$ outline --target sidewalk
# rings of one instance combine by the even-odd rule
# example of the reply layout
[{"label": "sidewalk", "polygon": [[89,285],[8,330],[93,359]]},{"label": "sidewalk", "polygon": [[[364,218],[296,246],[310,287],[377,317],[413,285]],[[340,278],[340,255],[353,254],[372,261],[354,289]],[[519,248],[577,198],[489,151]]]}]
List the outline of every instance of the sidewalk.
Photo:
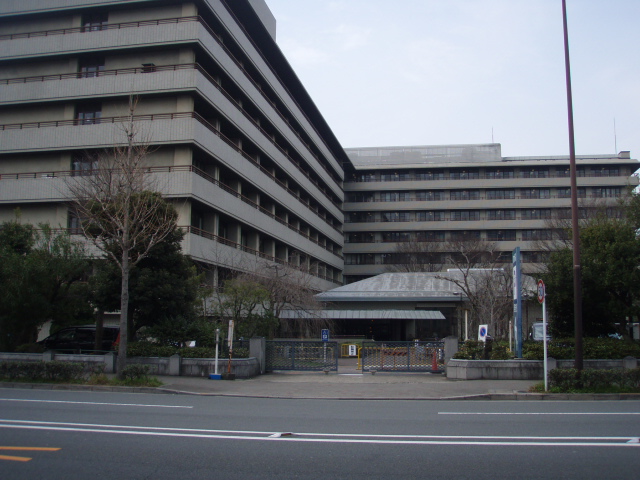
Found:
[{"label": "sidewalk", "polygon": [[460,381],[448,380],[444,375],[425,373],[394,373],[380,372],[374,375],[369,373],[327,374],[320,372],[276,372],[249,379],[228,381],[194,377],[157,377],[165,384],[157,390],[171,393],[268,398],[377,400],[386,399],[422,400],[429,399],[487,399],[491,398],[516,399],[516,394],[521,397],[537,381],[520,381],[514,380],[496,381],[490,380]]}]

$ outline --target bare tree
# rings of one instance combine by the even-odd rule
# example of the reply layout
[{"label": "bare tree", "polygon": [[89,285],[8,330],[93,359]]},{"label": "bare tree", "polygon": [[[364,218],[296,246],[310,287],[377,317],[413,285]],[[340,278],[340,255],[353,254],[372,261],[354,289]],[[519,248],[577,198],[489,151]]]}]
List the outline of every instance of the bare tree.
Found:
[{"label": "bare tree", "polygon": [[427,272],[436,272],[441,271],[444,265],[444,259],[442,243],[438,242],[421,241],[414,239],[409,240],[411,241],[398,243],[394,252],[394,260],[398,260],[386,268],[391,272],[406,272],[410,273]]},{"label": "bare tree", "polygon": [[102,253],[118,265],[122,274],[121,291],[120,339],[117,363],[117,374],[122,377],[126,362],[129,291],[129,278],[131,269],[147,255],[152,247],[163,241],[173,229],[177,216],[175,209],[164,200],[156,190],[156,185],[144,164],[151,150],[149,141],[135,122],[134,114],[137,100],[130,98],[128,115],[119,126],[122,140],[109,151],[104,151],[90,158],[96,168],[80,176],[72,176],[67,183],[83,233]]},{"label": "bare tree", "polygon": [[452,266],[447,273],[436,277],[451,282],[460,288],[470,303],[472,326],[482,321],[490,325],[490,330],[498,334],[502,334],[507,331],[507,320],[512,307],[512,280],[510,271],[504,268],[506,261],[502,253],[497,247],[497,243],[483,240],[475,237],[464,236],[449,240],[444,247],[447,252],[447,263]]},{"label": "bare tree", "polygon": [[294,313],[294,318],[281,319],[280,330],[284,335],[291,336],[297,334],[308,337],[324,328],[331,328],[334,323],[330,320],[322,318],[319,313],[322,309],[320,304],[315,297],[316,291],[312,285],[313,278],[310,271],[315,268],[312,264],[309,268],[304,265],[297,267],[287,264],[264,262],[256,272],[256,281],[262,284],[269,293],[267,300],[262,306],[277,318],[281,318],[281,314],[285,309]]}]

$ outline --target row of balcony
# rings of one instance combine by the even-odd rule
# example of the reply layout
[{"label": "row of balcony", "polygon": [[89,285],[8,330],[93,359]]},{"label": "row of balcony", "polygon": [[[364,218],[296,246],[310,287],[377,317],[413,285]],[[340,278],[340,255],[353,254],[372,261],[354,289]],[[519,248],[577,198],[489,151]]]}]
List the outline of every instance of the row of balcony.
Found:
[{"label": "row of balcony", "polygon": [[[289,126],[300,142],[304,145],[311,156],[316,160],[318,164],[337,184],[341,184],[342,180],[338,174],[328,167],[328,160],[322,158],[313,150],[308,141],[303,138],[300,132],[302,127],[285,115],[275,102],[268,95],[265,89],[246,68],[244,62],[240,61],[223,41],[220,35],[213,30],[201,16],[188,16],[169,18],[108,24],[103,24],[98,27],[78,27],[31,32],[0,35],[0,41],[39,37],[76,34],[81,33],[86,34],[112,30],[195,22],[203,27],[247,78],[283,121]],[[23,83],[71,78],[79,78],[80,73],[70,74],[34,76],[2,80],[0,84]],[[132,74],[139,73],[149,73],[155,71],[162,71],[162,67],[158,66],[138,68],[133,68],[95,72],[87,76]],[[281,87],[285,89],[320,141],[330,150],[323,138],[285,85],[281,81]],[[272,70],[273,74],[278,77],[277,73]]]}]

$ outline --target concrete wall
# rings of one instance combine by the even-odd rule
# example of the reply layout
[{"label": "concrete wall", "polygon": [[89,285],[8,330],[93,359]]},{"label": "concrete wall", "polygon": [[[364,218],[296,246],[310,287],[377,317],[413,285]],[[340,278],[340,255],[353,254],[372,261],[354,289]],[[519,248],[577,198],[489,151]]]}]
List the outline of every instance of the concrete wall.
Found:
[{"label": "concrete wall", "polygon": [[[450,359],[446,366],[446,374],[448,379],[469,380],[489,379],[496,380],[542,380],[544,375],[543,360],[525,360],[521,359],[503,360],[476,360]],[[629,357],[621,360],[584,360],[584,369],[613,369],[634,368],[638,367],[638,359]],[[562,360],[548,359],[548,371],[557,368],[573,368],[574,360]]]},{"label": "concrete wall", "polygon": [[[127,364],[141,364],[150,366],[150,375],[197,376],[205,377],[215,372],[215,359],[209,359],[181,358],[176,355],[170,358],[162,357],[131,357],[127,359]],[[57,361],[77,362],[87,364],[105,364],[105,373],[115,373],[115,360],[117,356],[111,353],[103,355],[61,354],[50,352],[40,354],[16,353],[0,353],[0,362],[18,361],[22,362]],[[235,374],[236,378],[249,378],[260,375],[260,362],[257,358],[232,359],[231,372]],[[223,359],[219,361],[219,371],[227,371],[227,360]]]}]

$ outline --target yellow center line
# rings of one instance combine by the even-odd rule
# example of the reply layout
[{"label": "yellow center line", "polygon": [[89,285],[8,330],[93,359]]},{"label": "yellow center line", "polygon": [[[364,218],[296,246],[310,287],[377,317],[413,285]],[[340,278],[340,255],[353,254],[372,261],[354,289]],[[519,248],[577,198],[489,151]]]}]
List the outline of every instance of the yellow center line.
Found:
[{"label": "yellow center line", "polygon": [[10,456],[0,455],[0,460],[7,460],[16,461],[27,462],[33,459],[28,457],[24,457]]},{"label": "yellow center line", "polygon": [[0,446],[0,450],[24,451],[57,451],[61,449],[62,448],[44,447],[26,447],[6,446]]}]

